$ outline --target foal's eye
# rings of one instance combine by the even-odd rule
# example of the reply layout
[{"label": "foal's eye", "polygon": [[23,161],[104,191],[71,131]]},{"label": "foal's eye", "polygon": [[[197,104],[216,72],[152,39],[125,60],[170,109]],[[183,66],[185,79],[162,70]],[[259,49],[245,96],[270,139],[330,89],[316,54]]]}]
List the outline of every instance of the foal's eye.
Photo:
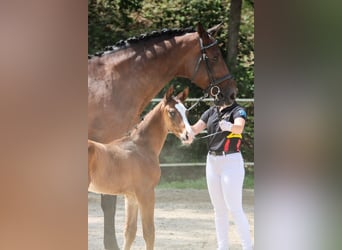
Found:
[{"label": "foal's eye", "polygon": [[171,116],[173,118],[175,115],[175,111],[169,111],[170,118]]}]

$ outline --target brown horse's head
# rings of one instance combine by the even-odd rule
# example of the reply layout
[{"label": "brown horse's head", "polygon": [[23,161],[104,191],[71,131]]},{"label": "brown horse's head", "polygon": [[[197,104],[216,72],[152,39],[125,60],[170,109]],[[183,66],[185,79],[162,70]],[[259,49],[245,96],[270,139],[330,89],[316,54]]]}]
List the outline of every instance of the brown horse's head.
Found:
[{"label": "brown horse's head", "polygon": [[183,103],[187,97],[189,92],[189,88],[186,88],[174,98],[173,94],[173,87],[170,87],[164,96],[163,102],[164,102],[163,108],[164,110],[164,118],[168,131],[176,135],[182,142],[186,144],[190,144],[194,137],[191,127],[187,119],[186,113],[186,109],[183,104]]},{"label": "brown horse's head", "polygon": [[207,94],[214,98],[215,104],[220,106],[224,104],[231,105],[234,101],[236,97],[237,93],[236,83],[229,71],[222,56],[222,54],[215,38],[215,37],[222,25],[222,24],[217,25],[211,28],[207,31],[203,28],[200,22],[197,26],[197,32],[199,37],[200,45],[200,54],[198,54],[198,60],[196,63],[195,69],[194,76],[192,80],[197,83],[201,86],[207,86],[205,90]]}]

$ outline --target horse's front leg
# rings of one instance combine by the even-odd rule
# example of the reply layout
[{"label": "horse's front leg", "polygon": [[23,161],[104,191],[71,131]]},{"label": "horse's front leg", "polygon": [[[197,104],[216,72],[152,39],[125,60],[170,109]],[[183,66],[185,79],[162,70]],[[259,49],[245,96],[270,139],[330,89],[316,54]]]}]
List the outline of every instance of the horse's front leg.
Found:
[{"label": "horse's front leg", "polygon": [[135,197],[127,195],[125,197],[125,208],[126,212],[125,213],[126,217],[125,222],[126,223],[125,228],[124,250],[129,250],[131,247],[134,240],[136,236],[137,228],[138,207],[138,205]]},{"label": "horse's front leg", "polygon": [[119,249],[116,238],[115,231],[115,224],[116,202],[117,198],[116,196],[108,195],[101,195],[101,207],[103,211],[104,215],[104,244],[105,250],[119,250]]},{"label": "horse's front leg", "polygon": [[154,216],[155,194],[154,189],[150,190],[146,190],[139,194],[137,197],[139,203],[139,207],[141,214],[143,232],[143,236],[146,244],[146,250],[153,250],[154,248],[155,235]]}]

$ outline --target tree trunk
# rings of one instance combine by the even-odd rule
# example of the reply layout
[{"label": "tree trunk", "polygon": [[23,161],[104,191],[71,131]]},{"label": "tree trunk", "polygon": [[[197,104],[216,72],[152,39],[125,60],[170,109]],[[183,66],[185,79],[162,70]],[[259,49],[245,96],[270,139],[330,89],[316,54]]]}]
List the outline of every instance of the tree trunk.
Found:
[{"label": "tree trunk", "polygon": [[242,0],[231,0],[229,17],[228,30],[228,39],[227,60],[228,66],[230,70],[233,74],[236,69],[237,63],[238,45],[239,37],[239,33],[241,17]]}]

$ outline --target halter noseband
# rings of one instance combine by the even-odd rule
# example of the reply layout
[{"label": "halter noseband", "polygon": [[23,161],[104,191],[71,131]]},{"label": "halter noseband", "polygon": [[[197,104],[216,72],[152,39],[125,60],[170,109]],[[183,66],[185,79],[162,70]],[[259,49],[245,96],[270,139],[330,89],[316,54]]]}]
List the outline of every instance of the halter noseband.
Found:
[{"label": "halter noseband", "polygon": [[[215,98],[213,99],[218,99],[219,97],[218,96],[221,92],[221,88],[217,85],[224,81],[228,80],[233,79],[233,76],[229,73],[226,75],[216,80],[212,72],[209,62],[208,57],[206,54],[206,49],[210,48],[216,45],[217,45],[218,41],[216,40],[213,42],[207,45],[203,45],[203,41],[200,37],[199,39],[201,51],[201,54],[196,64],[195,68],[191,81],[192,83],[199,69],[200,64],[203,60],[205,63],[205,68],[206,68],[209,80],[209,85],[204,91],[204,96],[200,100],[206,97],[208,97],[209,94]],[[192,109],[198,102],[190,108],[188,110]]]}]

